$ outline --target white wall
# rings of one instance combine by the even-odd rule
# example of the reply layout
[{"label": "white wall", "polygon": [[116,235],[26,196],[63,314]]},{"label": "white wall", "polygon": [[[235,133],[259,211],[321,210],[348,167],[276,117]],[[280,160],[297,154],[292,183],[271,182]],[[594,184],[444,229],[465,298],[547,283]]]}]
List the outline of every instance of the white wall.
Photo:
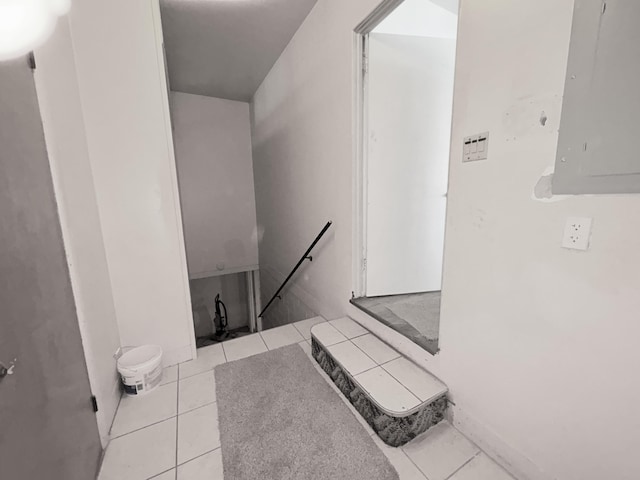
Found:
[{"label": "white wall", "polygon": [[179,184],[190,278],[201,278],[233,272],[258,269],[258,249],[249,110],[247,103],[176,92],[172,92],[170,96]]},{"label": "white wall", "polygon": [[377,5],[378,0],[364,0],[345,2],[319,0],[254,96],[253,107],[252,139],[258,227],[262,234],[259,245],[261,277],[264,295],[269,282],[262,278],[262,271],[269,271],[273,277],[283,280],[328,220],[333,220],[333,225],[314,252],[314,261],[306,264],[295,280],[291,289],[313,311],[328,318],[334,318],[344,313],[351,294],[351,232],[352,147],[353,28]]},{"label": "white wall", "polygon": [[[640,363],[638,312],[640,308],[638,262],[640,196],[576,196],[556,203],[533,200],[533,190],[544,170],[553,165],[566,67],[573,1],[569,0],[529,0],[525,2],[462,0],[454,102],[454,123],[439,355],[432,360],[438,374],[449,386],[459,411],[466,415],[466,425],[476,424],[480,441],[489,439],[515,470],[537,479],[590,480],[606,478],[629,480],[640,477],[635,451],[640,441],[640,390],[634,370]],[[375,0],[344,2],[320,0],[257,92],[254,102],[254,158],[259,226],[266,231],[260,246],[261,264],[271,263],[283,271],[329,215],[335,220],[333,235],[294,286],[308,294],[318,312],[330,318],[346,313],[351,288],[353,115],[353,28],[379,3]],[[592,247],[586,254],[563,250],[560,244],[565,217],[575,215],[594,216]],[[491,132],[488,161],[460,164],[462,137],[487,130]],[[538,122],[543,109],[549,119],[544,127]]]},{"label": "white wall", "polygon": [[450,0],[435,2],[427,0],[405,0],[386,17],[373,31],[374,33],[421,36],[436,38],[442,38],[455,39],[457,28],[457,0]]},{"label": "white wall", "polygon": [[375,296],[441,290],[441,283],[452,106],[455,51],[455,40],[405,35],[372,34],[368,42],[367,113],[367,132],[366,181],[367,185],[366,258],[366,296]]},{"label": "white wall", "polygon": [[119,382],[113,357],[120,344],[119,334],[94,187],[85,134],[68,21],[63,17],[58,23],[55,33],[35,54],[37,65],[35,80],[60,217],[68,264],[92,391],[98,401],[97,421],[103,447],[108,439],[108,434],[120,397]]},{"label": "white wall", "polygon": [[157,344],[163,346],[166,364],[192,359],[195,350],[184,246],[168,107],[168,99],[162,51],[162,35],[157,0],[114,1],[87,0],[73,3],[70,20],[82,106],[104,240],[121,340],[124,345]]},{"label": "white wall", "polygon": [[[539,466],[547,478],[580,480],[608,478],[622,480],[640,479],[640,469],[633,446],[640,445],[640,388],[633,366],[640,365],[638,312],[640,308],[638,262],[640,195],[578,196],[549,204],[534,200],[533,189],[545,169],[554,166],[572,15],[572,1],[485,2],[468,0],[462,3],[455,97],[453,138],[440,341],[442,374],[452,391],[457,405]],[[582,253],[560,248],[565,219],[573,215],[594,217],[591,251]],[[490,130],[489,160],[462,165],[461,137]],[[543,110],[549,118],[544,128],[539,121]]]}]

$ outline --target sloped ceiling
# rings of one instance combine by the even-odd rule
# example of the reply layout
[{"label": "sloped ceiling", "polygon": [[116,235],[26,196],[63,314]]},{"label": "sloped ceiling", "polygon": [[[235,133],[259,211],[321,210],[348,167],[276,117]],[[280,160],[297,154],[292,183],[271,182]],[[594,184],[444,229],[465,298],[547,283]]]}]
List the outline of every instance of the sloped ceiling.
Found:
[{"label": "sloped ceiling", "polygon": [[249,101],[294,34],[318,0],[161,0],[162,20],[170,86],[175,91],[241,101]]}]

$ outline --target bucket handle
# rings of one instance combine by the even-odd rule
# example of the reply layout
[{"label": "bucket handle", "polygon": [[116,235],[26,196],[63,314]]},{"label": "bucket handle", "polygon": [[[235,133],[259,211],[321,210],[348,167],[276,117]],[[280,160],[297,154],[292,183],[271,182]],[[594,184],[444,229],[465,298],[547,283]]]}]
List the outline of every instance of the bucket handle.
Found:
[{"label": "bucket handle", "polygon": [[116,361],[124,355],[124,354],[133,349],[137,347],[133,346],[120,346],[116,351],[113,356],[113,357]]}]

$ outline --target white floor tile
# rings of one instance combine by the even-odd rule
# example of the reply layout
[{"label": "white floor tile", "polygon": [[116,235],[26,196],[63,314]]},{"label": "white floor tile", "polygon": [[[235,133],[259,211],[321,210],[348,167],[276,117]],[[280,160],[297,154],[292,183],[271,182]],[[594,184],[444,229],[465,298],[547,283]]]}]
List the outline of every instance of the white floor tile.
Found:
[{"label": "white floor tile", "polygon": [[459,432],[446,422],[441,422],[422,435],[411,441],[402,448],[409,457],[421,470],[429,480],[444,480],[478,453],[479,449]]},{"label": "white floor tile", "polygon": [[347,341],[347,338],[341,333],[332,325],[328,322],[323,322],[325,323],[318,324],[312,327],[311,331],[313,335],[320,341],[320,343],[326,347],[342,342]]},{"label": "white floor tile", "polygon": [[372,437],[377,446],[380,448],[397,472],[400,480],[428,480],[417,467],[400,448],[394,448],[387,445],[374,433]]},{"label": "white floor tile", "polygon": [[304,341],[298,343],[301,348],[302,348],[310,357],[312,352],[311,345],[306,340],[302,340]]},{"label": "white floor tile", "polygon": [[216,450],[206,454],[178,467],[177,480],[223,480],[223,467],[221,449]]},{"label": "white floor tile", "polygon": [[215,379],[213,371],[203,373],[179,381],[178,410],[180,414],[216,401]]},{"label": "white floor tile", "polygon": [[300,321],[293,324],[296,329],[300,332],[304,339],[311,339],[311,329],[314,325],[325,322],[327,321],[321,316],[317,316],[312,318]]},{"label": "white floor tile", "polygon": [[338,344],[327,347],[328,350],[335,359],[353,376],[371,369],[377,366],[375,362],[364,353],[355,345],[351,342],[343,342]]},{"label": "white floor tile", "polygon": [[124,479],[139,480],[144,480],[166,471],[176,466],[176,417],[112,440],[107,448],[99,477],[99,480],[120,480]]},{"label": "white floor tile", "polygon": [[254,355],[265,352],[268,350],[260,334],[254,334],[232,340],[223,343],[223,347],[228,361],[234,361]]},{"label": "white floor tile", "polygon": [[392,348],[372,334],[366,334],[353,339],[352,342],[360,348],[366,354],[379,364],[385,363],[400,357],[400,353]]},{"label": "white floor tile", "polygon": [[514,480],[513,477],[492,460],[486,455],[486,454],[481,453],[450,477],[450,480]]},{"label": "white floor tile", "polygon": [[173,469],[156,476],[149,480],[175,480],[176,476],[176,469]]},{"label": "white floor tile", "polygon": [[350,339],[369,333],[366,329],[352,319],[348,317],[344,317],[339,319],[333,320],[329,322],[332,325],[344,335]]},{"label": "white floor tile", "polygon": [[299,342],[305,340],[293,325],[290,324],[260,332],[260,333],[268,349],[272,350]]},{"label": "white floor tile", "polygon": [[163,369],[163,373],[162,380],[160,385],[164,385],[178,380],[178,365],[174,365]]},{"label": "white floor tile", "polygon": [[217,448],[220,447],[220,440],[217,407],[217,403],[208,405],[183,414],[178,417],[178,463],[179,465]]},{"label": "white floor tile", "polygon": [[153,391],[141,397],[124,395],[122,398],[115,417],[111,431],[112,438],[114,438],[164,420],[177,415],[177,383],[174,382],[158,387]]},{"label": "white floor tile", "polygon": [[403,413],[417,406],[421,403],[419,399],[404,387],[396,380],[379,366],[354,377],[359,384],[371,395],[380,406],[393,413]]},{"label": "white floor tile", "polygon": [[431,400],[441,395],[447,391],[446,386],[441,382],[424,370],[420,368],[409,360],[403,357],[384,364],[382,367],[415,395],[424,402]]},{"label": "white floor tile", "polygon": [[226,362],[222,344],[217,344],[197,349],[197,359],[192,361],[183,363],[179,365],[179,378],[182,379],[211,370],[216,366]]}]

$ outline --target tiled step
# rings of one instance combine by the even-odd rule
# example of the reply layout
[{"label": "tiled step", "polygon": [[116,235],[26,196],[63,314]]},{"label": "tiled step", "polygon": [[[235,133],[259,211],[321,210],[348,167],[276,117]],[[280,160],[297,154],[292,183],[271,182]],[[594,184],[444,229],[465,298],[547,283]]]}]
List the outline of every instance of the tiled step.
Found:
[{"label": "tiled step", "polygon": [[447,387],[432,375],[420,368],[351,319],[347,317],[314,325],[311,330],[313,356],[323,369],[383,441],[389,445],[396,447],[406,443],[443,419],[446,406]]}]

